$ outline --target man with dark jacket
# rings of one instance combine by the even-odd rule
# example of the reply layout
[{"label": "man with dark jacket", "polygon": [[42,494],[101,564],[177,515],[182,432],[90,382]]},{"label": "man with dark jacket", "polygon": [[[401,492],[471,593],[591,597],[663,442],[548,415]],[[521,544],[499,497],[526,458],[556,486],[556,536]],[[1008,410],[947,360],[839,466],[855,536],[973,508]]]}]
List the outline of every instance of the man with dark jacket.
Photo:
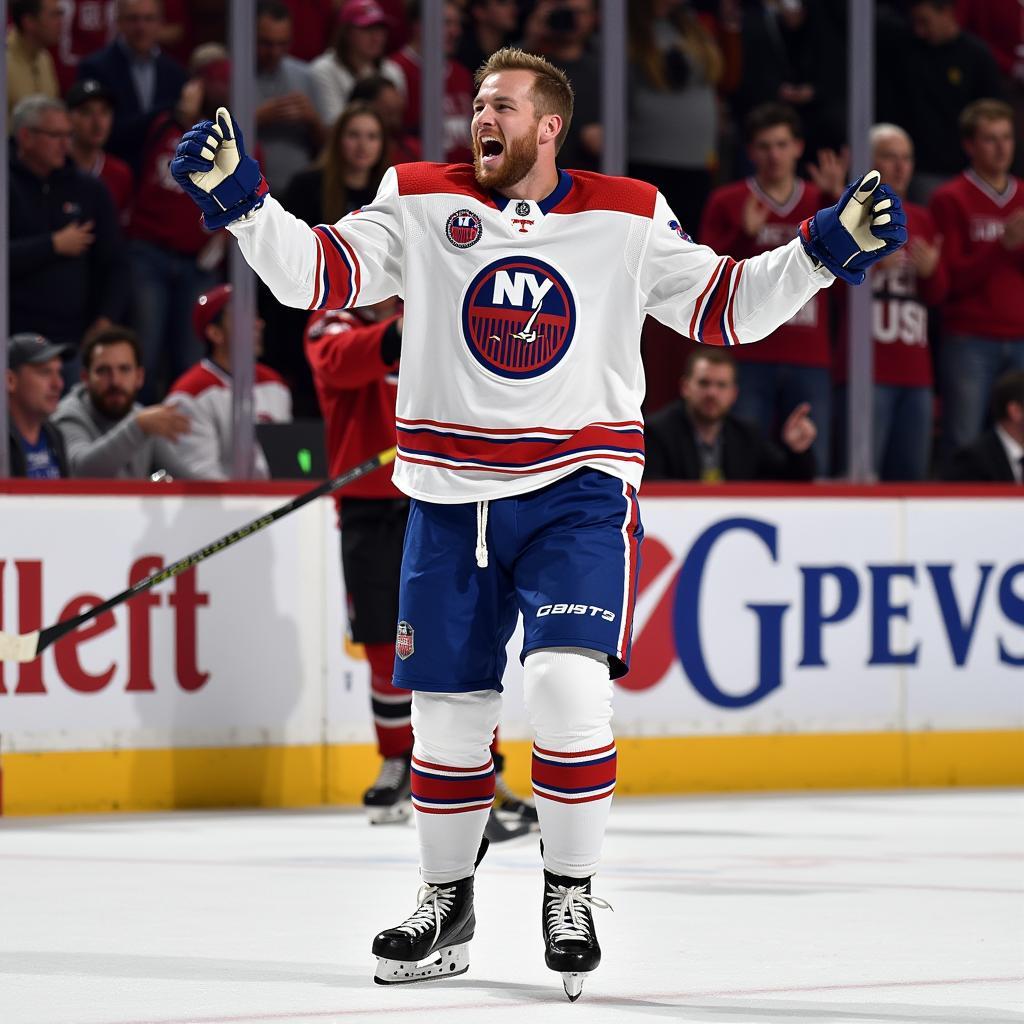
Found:
[{"label": "man with dark jacket", "polygon": [[129,300],[128,274],[114,204],[104,184],[80,172],[68,158],[71,130],[67,113],[62,102],[41,96],[26,98],[16,106],[12,120],[17,149],[10,161],[10,316],[12,332],[40,332],[57,343],[77,346],[83,335],[122,317]]},{"label": "man with dark jacket", "polygon": [[8,346],[8,368],[6,374],[8,409],[9,464],[11,476],[38,479],[53,479],[69,476],[63,438],[58,429],[48,421],[58,406],[62,389],[61,362],[68,353],[66,346],[56,345],[40,334],[22,333],[11,337]]},{"label": "man with dark jacket", "polygon": [[114,97],[114,121],[107,149],[136,169],[149,123],[155,113],[174,108],[188,76],[179,64],[161,51],[158,41],[162,26],[162,10],[160,0],[119,0],[117,7],[118,36],[108,46],[82,59],[78,68],[78,79],[94,79],[100,82]]},{"label": "man with dark jacket", "polygon": [[975,442],[960,449],[953,456],[946,479],[959,482],[996,482],[1024,484],[1024,370],[1014,370],[1003,374],[997,381],[992,392],[991,409],[994,426],[984,432]]},{"label": "man with dark jacket", "polygon": [[645,480],[690,480],[707,482],[773,480],[810,481],[815,475],[815,460],[810,450],[817,433],[805,402],[791,412],[781,430],[782,448],[769,441],[757,427],[730,414],[738,395],[735,361],[724,349],[702,348],[690,355],[681,383],[681,398],[648,418],[645,427],[646,451]]}]

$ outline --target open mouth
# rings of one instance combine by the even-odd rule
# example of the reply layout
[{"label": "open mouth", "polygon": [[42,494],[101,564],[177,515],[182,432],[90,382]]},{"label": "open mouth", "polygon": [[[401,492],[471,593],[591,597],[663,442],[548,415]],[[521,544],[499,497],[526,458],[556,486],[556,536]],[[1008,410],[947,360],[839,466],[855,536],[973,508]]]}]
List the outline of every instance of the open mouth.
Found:
[{"label": "open mouth", "polygon": [[485,136],[480,138],[479,142],[482,162],[485,166],[496,162],[504,152],[504,145],[496,138],[492,136]]}]

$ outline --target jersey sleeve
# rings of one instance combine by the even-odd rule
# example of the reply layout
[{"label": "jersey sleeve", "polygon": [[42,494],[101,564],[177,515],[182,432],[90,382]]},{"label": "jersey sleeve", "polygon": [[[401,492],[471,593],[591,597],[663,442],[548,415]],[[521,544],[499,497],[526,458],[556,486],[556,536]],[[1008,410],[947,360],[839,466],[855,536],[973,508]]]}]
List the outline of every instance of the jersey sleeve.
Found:
[{"label": "jersey sleeve", "polygon": [[644,311],[672,329],[696,341],[716,345],[746,344],[763,339],[788,320],[821,288],[831,284],[835,277],[822,267],[816,269],[797,238],[783,246],[742,261],[718,255],[709,247],[696,244],[678,230],[678,221],[659,192],[647,246],[641,258],[638,275]]},{"label": "jersey sleeve", "polygon": [[282,304],[304,309],[339,309],[372,304],[403,292],[405,235],[396,174],[393,167],[386,172],[373,203],[342,218],[337,224],[311,227],[287,212],[279,202],[269,195],[263,206],[228,226],[247,261]]}]

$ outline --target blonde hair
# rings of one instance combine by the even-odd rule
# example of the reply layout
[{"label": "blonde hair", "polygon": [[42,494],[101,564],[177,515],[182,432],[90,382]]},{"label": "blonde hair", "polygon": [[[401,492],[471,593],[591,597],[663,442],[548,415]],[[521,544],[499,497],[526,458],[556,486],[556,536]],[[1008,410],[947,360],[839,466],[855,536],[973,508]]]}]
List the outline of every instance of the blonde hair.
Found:
[{"label": "blonde hair", "polygon": [[478,91],[484,80],[493,74],[505,71],[520,70],[531,72],[534,76],[531,98],[538,117],[554,114],[561,118],[562,126],[556,141],[556,153],[562,148],[572,119],[574,102],[574,91],[566,74],[543,57],[512,47],[505,47],[493,53],[474,75],[474,85]]}]

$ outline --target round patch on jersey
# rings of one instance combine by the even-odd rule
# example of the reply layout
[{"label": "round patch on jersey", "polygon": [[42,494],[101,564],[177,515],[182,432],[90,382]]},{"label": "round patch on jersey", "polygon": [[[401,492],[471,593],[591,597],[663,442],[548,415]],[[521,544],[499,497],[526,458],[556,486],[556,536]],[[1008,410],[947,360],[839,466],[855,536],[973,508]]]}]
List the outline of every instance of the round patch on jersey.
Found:
[{"label": "round patch on jersey", "polygon": [[560,362],[570,348],[576,328],[576,310],[572,291],[563,276],[547,263],[534,257],[518,256],[498,259],[480,270],[468,287],[462,303],[462,327],[464,339],[472,355],[484,368],[506,379],[521,380],[536,378],[550,371]]},{"label": "round patch on jersey", "polygon": [[466,249],[476,244],[482,235],[483,231],[481,218],[475,212],[465,209],[454,212],[449,217],[446,224],[446,235],[450,243],[457,248]]}]

